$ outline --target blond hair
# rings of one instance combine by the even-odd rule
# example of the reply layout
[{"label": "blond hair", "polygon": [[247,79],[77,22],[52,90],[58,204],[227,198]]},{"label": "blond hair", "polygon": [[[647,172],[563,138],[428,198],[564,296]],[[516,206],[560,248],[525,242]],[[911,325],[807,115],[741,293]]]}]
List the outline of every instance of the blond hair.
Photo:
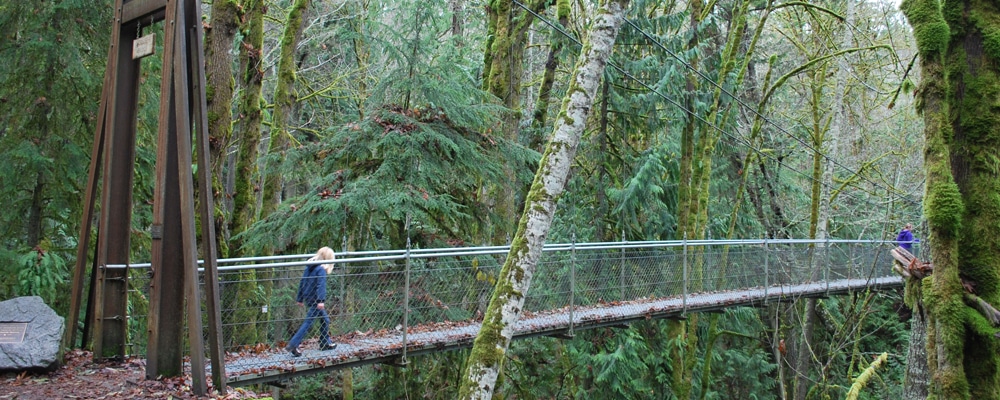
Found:
[{"label": "blond hair", "polygon": [[[335,260],[335,253],[331,248],[324,246],[317,251],[316,255],[309,259],[309,261],[330,261]],[[332,272],[335,266],[334,263],[321,264],[328,274]]]}]

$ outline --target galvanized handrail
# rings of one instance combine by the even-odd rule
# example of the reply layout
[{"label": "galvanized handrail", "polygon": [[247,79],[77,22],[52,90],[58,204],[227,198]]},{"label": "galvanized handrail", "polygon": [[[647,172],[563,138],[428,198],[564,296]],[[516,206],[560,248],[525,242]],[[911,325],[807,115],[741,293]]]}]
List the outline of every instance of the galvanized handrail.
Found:
[{"label": "galvanized handrail", "polygon": [[[753,245],[768,246],[807,244],[851,244],[866,245],[897,244],[891,240],[809,239],[749,239],[715,240],[704,240],[631,241],[607,242],[564,243],[546,244],[543,248],[544,252],[568,251],[574,248],[578,251],[599,250],[619,250],[682,247],[740,245]],[[219,267],[219,271],[231,271],[245,269],[275,268],[301,266],[313,264],[307,260],[315,254],[299,254],[218,259],[219,265],[226,264],[249,263],[235,266]],[[496,246],[412,249],[408,256],[414,259],[448,257],[507,254],[511,246]],[[347,251],[336,253],[337,259],[326,262],[334,264],[402,260],[407,257],[405,250]],[[128,263],[128,268],[149,268],[151,263]],[[282,262],[258,264],[260,261],[301,259],[301,261]],[[127,264],[107,264],[104,269],[125,268]],[[204,260],[198,260],[199,266]],[[911,243],[920,244],[916,241]]]},{"label": "galvanized handrail", "polygon": [[[787,299],[791,285],[813,284],[820,294],[831,291],[831,282],[891,276],[891,258],[886,256],[896,242],[883,240],[791,239],[632,241],[577,243],[574,235],[569,243],[547,244],[537,266],[523,307],[526,315],[563,311],[558,329],[550,330],[548,334],[572,335],[575,330],[595,326],[595,321],[624,319],[641,314],[595,316],[594,309],[611,306],[627,311],[632,303],[638,304],[656,299],[673,299],[679,312],[697,312],[705,309],[705,295],[732,292],[752,293],[755,302]],[[435,335],[437,323],[444,327],[473,323],[483,317],[509,246],[486,246],[436,249],[414,249],[371,251],[341,251],[333,262],[341,266],[328,276],[328,308],[333,314],[333,336],[363,341],[371,335],[394,338],[387,344],[404,363],[409,355],[425,351],[429,336]],[[302,320],[301,309],[293,301],[302,271],[312,253],[220,260],[220,292],[222,296],[224,346],[228,352],[264,345],[278,349]],[[133,350],[144,350],[144,310],[139,303],[129,321]],[[148,291],[148,264],[128,264],[132,291]],[[306,358],[325,354],[306,341]],[[266,368],[266,360],[245,369]],[[103,268],[125,268],[125,265],[107,265]],[[288,356],[276,350],[275,359]],[[136,296],[137,302],[148,296]],[[814,253],[822,248],[823,256]]]}]

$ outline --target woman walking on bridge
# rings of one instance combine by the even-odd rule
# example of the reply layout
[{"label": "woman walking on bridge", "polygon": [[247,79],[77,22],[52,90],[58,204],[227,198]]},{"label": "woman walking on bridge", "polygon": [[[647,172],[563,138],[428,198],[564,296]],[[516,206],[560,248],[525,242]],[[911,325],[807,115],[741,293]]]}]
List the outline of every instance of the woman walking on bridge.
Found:
[{"label": "woman walking on bridge", "polygon": [[918,243],[919,239],[915,239],[912,233],[912,224],[907,223],[903,229],[899,233],[896,239],[898,246],[912,253],[913,251],[912,247],[914,243]]},{"label": "woman walking on bridge", "polygon": [[[326,264],[309,264],[305,270],[298,289],[296,300],[299,306],[308,306],[308,310],[304,321],[296,333],[289,342],[286,348],[295,358],[302,355],[299,346],[312,326],[313,322],[319,320],[321,350],[330,350],[335,348],[336,344],[332,343],[329,333],[330,319],[325,309],[326,287],[326,277],[333,269],[334,263]],[[321,247],[309,261],[331,261],[335,259],[334,251],[328,247]]]}]

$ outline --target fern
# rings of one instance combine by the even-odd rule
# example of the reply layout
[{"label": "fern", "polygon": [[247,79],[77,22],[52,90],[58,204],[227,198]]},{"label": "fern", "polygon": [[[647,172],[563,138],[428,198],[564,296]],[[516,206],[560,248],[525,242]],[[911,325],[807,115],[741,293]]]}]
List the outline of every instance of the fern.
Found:
[{"label": "fern", "polygon": [[69,272],[65,260],[55,253],[50,251],[44,251],[37,248],[22,255],[18,261],[19,269],[17,277],[16,293],[20,296],[40,296],[49,304],[54,304],[61,293],[61,287],[67,283]]}]

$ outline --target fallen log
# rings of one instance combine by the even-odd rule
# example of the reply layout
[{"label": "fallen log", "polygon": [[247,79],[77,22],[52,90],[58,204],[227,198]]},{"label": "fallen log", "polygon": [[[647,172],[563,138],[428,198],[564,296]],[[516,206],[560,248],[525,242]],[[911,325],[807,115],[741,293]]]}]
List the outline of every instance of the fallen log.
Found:
[{"label": "fallen log", "polygon": [[896,262],[894,265],[893,270],[907,279],[922,279],[933,272],[933,267],[931,263],[922,261],[907,250],[901,247],[896,247],[889,252]]}]

